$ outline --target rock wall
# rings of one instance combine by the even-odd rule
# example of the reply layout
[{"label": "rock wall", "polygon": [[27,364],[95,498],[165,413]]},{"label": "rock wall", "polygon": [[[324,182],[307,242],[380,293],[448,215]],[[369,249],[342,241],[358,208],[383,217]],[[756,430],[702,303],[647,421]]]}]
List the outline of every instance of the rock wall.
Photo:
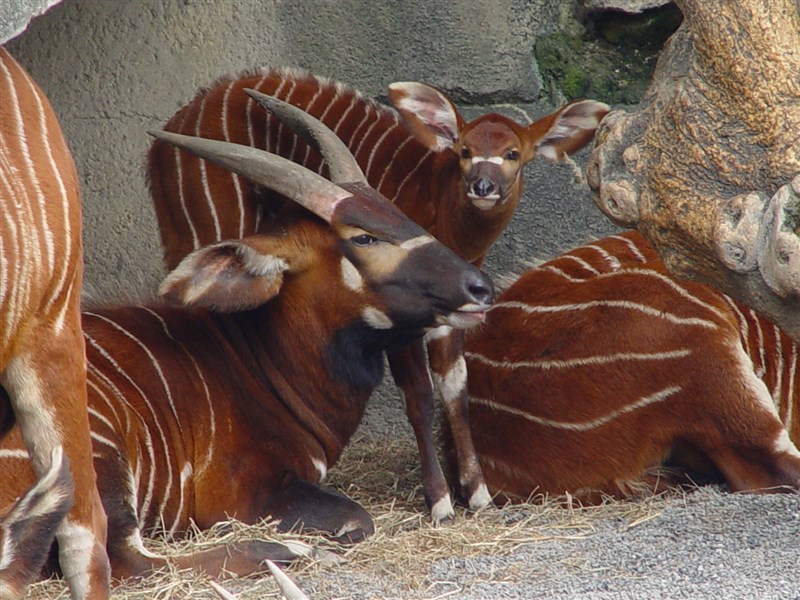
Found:
[{"label": "rock wall", "polygon": [[[49,94],[75,155],[83,185],[88,288],[100,299],[121,298],[154,290],[163,275],[158,234],[144,181],[143,160],[149,141],[145,130],[160,127],[195,91],[225,73],[237,72],[259,65],[301,67],[354,85],[369,95],[384,96],[387,84],[399,80],[421,80],[448,90],[469,115],[482,110],[508,111],[522,122],[553,110],[543,100],[533,49],[538,36],[555,30],[564,8],[558,0],[453,0],[448,2],[369,0],[134,0],[67,0],[33,21],[27,31],[6,45]],[[590,202],[586,186],[576,184],[572,167],[537,161],[529,166],[527,194],[515,222],[493,251],[486,268],[494,274],[520,268],[522,259],[545,256],[615,229]]]}]

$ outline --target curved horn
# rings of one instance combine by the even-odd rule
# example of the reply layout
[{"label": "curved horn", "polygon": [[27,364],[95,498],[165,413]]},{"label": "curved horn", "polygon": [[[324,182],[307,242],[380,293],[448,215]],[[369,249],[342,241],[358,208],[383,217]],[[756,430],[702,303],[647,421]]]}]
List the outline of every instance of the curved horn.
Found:
[{"label": "curved horn", "polygon": [[331,176],[331,181],[338,184],[359,182],[368,185],[366,178],[351,152],[340,138],[324,124],[305,111],[279,99],[264,94],[252,89],[247,88],[243,90],[255,101],[271,113],[282,122],[292,128],[298,136],[310,146],[320,152],[327,162]]},{"label": "curved horn", "polygon": [[304,167],[277,155],[248,146],[163,131],[148,131],[150,135],[196,155],[288,197],[330,223],[336,206],[340,200],[352,196],[351,193]]}]

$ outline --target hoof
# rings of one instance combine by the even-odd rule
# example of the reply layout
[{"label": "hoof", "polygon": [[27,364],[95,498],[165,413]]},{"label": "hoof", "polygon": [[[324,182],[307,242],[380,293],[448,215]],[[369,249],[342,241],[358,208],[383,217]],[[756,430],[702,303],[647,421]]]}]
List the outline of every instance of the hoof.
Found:
[{"label": "hoof", "polygon": [[444,524],[454,519],[455,515],[452,503],[449,494],[447,494],[436,502],[431,509],[431,517],[434,524]]},{"label": "hoof", "polygon": [[490,506],[493,504],[492,497],[488,491],[486,485],[482,483],[470,497],[468,505],[470,510],[475,512]]}]

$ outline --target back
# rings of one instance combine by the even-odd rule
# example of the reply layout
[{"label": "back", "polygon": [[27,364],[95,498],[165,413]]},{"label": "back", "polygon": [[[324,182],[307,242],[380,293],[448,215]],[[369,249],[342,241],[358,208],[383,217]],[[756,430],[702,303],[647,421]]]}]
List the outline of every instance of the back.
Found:
[{"label": "back", "polygon": [[631,232],[584,245],[523,274],[499,298],[482,328],[467,334],[471,424],[476,446],[491,490],[523,498],[534,492],[591,496],[597,493],[626,495],[643,484],[650,489],[659,482],[645,477],[649,469],[658,468],[676,448],[690,449],[692,454],[710,460],[734,489],[751,489],[773,485],[796,485],[792,471],[797,452],[785,433],[767,386],[758,378],[743,347],[737,307],[724,295],[704,285],[668,278],[661,260],[638,233]]}]

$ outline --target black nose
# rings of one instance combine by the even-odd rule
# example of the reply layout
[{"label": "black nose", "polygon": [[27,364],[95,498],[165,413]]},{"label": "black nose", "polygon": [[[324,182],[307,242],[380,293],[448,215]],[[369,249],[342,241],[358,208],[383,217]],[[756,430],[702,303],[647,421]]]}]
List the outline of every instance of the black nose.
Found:
[{"label": "black nose", "polygon": [[494,182],[486,178],[482,177],[472,184],[472,193],[479,197],[484,197],[492,195],[496,193],[497,187]]},{"label": "black nose", "polygon": [[495,292],[492,280],[486,275],[477,269],[474,271],[468,272],[465,279],[465,287],[467,293],[476,304],[489,305],[493,303],[495,298]]}]

